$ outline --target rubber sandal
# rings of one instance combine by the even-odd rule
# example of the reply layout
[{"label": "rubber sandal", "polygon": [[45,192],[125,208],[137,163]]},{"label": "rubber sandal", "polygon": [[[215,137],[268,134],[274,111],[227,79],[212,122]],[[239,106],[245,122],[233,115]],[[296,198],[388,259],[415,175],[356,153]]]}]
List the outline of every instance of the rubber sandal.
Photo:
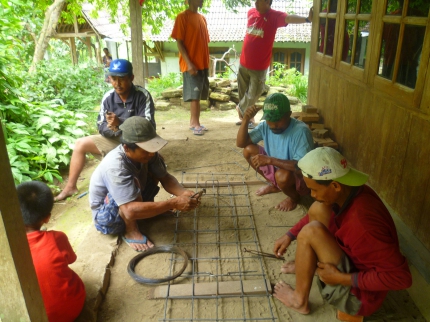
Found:
[{"label": "rubber sandal", "polygon": [[201,128],[197,129],[194,129],[193,132],[194,135],[201,136],[205,133],[202,132],[205,131]]},{"label": "rubber sandal", "polygon": [[254,129],[255,127],[255,125],[251,122],[249,122],[248,125],[248,129]]},{"label": "rubber sandal", "polygon": [[[200,128],[204,131],[208,131],[208,130],[204,125],[200,125]],[[193,127],[188,128],[192,131],[193,131],[197,128]]]},{"label": "rubber sandal", "polygon": [[239,121],[235,123],[236,125],[240,126],[242,123],[242,121]]},{"label": "rubber sandal", "polygon": [[121,236],[123,241],[128,245],[134,250],[138,252],[142,252],[145,250],[136,250],[130,246],[130,243],[141,244],[147,244],[147,242],[148,240],[146,236],[142,234],[143,240],[126,239],[124,235]]}]

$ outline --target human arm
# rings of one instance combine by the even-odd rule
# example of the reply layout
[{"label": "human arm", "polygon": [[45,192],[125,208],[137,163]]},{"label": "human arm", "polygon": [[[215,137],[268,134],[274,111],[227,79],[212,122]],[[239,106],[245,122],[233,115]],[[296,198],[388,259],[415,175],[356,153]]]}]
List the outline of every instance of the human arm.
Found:
[{"label": "human arm", "polygon": [[55,238],[55,242],[59,250],[62,254],[69,265],[75,262],[77,258],[77,256],[69,242],[67,235],[65,233],[58,231],[51,231],[50,233],[54,234]]},{"label": "human arm", "polygon": [[121,136],[122,132],[118,127],[121,123],[119,118],[117,116],[112,110],[107,103],[107,97],[109,96],[110,92],[103,97],[97,121],[97,125],[99,133],[103,136],[108,138]]},{"label": "human arm", "polygon": [[187,65],[187,72],[188,72],[193,76],[197,75],[197,70],[195,66],[191,60],[189,56],[186,48],[182,40],[178,39],[176,40],[178,48],[178,49]]},{"label": "human arm", "polygon": [[295,160],[283,160],[268,156],[268,155],[257,154],[251,158],[251,161],[255,168],[258,168],[262,166],[271,165],[278,168],[294,172],[297,171],[296,168],[297,161]]},{"label": "human arm", "polygon": [[249,145],[254,143],[251,139],[251,138],[248,132],[248,125],[251,119],[258,113],[259,109],[255,106],[252,106],[247,108],[243,116],[242,122],[238,131],[236,142],[237,147],[242,148],[244,148]]},{"label": "human arm", "polygon": [[295,240],[302,227],[309,223],[309,217],[310,216],[306,215],[293,227],[284,235],[279,238],[275,241],[275,244],[273,250],[274,254],[278,257],[282,256],[285,253],[291,242],[291,241]]},{"label": "human arm", "polygon": [[312,22],[313,16],[313,7],[311,7],[309,11],[309,13],[307,17],[304,17],[296,15],[287,15],[285,19],[285,23],[288,24],[300,24],[310,22]]}]

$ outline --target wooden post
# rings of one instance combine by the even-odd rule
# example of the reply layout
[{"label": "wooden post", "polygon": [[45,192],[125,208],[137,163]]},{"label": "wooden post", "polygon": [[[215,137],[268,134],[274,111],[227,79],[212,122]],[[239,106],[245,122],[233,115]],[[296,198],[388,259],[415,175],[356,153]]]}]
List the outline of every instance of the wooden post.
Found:
[{"label": "wooden post", "polygon": [[138,0],[129,0],[131,28],[132,59],[133,70],[134,74],[134,84],[136,85],[145,86],[144,77],[143,54],[142,28],[142,9],[140,5]]},{"label": "wooden post", "polygon": [[93,57],[92,52],[91,41],[91,37],[87,36],[85,40],[87,48],[88,54],[89,59],[92,60]]},{"label": "wooden post", "polygon": [[149,66],[147,56],[147,49],[146,42],[144,42],[144,56],[145,70],[145,74],[148,79],[149,76]]},{"label": "wooden post", "polygon": [[0,122],[0,252],[1,256],[0,275],[0,316],[3,321],[41,321],[43,322],[48,321],[33,264],[27,239],[18,199],[12,175],[2,128],[2,122]]},{"label": "wooden post", "polygon": [[76,50],[75,38],[74,37],[70,37],[69,39],[70,43],[71,57],[72,63],[73,65],[77,65],[78,62]]}]

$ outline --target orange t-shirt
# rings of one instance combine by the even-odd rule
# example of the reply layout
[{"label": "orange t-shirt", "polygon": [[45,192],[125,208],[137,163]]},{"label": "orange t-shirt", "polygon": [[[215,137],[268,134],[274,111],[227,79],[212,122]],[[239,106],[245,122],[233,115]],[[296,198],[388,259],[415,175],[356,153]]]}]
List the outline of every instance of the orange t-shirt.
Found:
[{"label": "orange t-shirt", "polygon": [[[209,48],[208,50],[209,37],[206,19],[200,14],[191,10],[187,10],[177,15],[171,37],[177,40],[182,40],[187,51],[189,58],[194,64],[197,70],[209,69]],[[187,65],[181,54],[179,52],[179,63],[181,72],[184,72],[188,70]]]}]

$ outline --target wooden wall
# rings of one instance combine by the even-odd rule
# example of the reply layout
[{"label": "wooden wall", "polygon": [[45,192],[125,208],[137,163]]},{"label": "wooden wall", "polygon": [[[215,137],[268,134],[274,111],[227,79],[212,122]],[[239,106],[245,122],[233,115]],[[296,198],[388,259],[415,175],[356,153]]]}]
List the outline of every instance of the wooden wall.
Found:
[{"label": "wooden wall", "polygon": [[[370,175],[369,183],[412,231],[415,236],[430,250],[430,235],[428,231],[430,227],[430,117],[428,113],[430,97],[430,82],[427,78],[420,110],[398,104],[395,99],[376,90],[370,85],[358,81],[338,71],[315,60],[311,60],[311,69],[309,79],[309,103],[317,107],[326,127],[330,129],[334,140],[339,143],[340,150],[353,166]],[[426,76],[429,78],[430,70]]]}]

